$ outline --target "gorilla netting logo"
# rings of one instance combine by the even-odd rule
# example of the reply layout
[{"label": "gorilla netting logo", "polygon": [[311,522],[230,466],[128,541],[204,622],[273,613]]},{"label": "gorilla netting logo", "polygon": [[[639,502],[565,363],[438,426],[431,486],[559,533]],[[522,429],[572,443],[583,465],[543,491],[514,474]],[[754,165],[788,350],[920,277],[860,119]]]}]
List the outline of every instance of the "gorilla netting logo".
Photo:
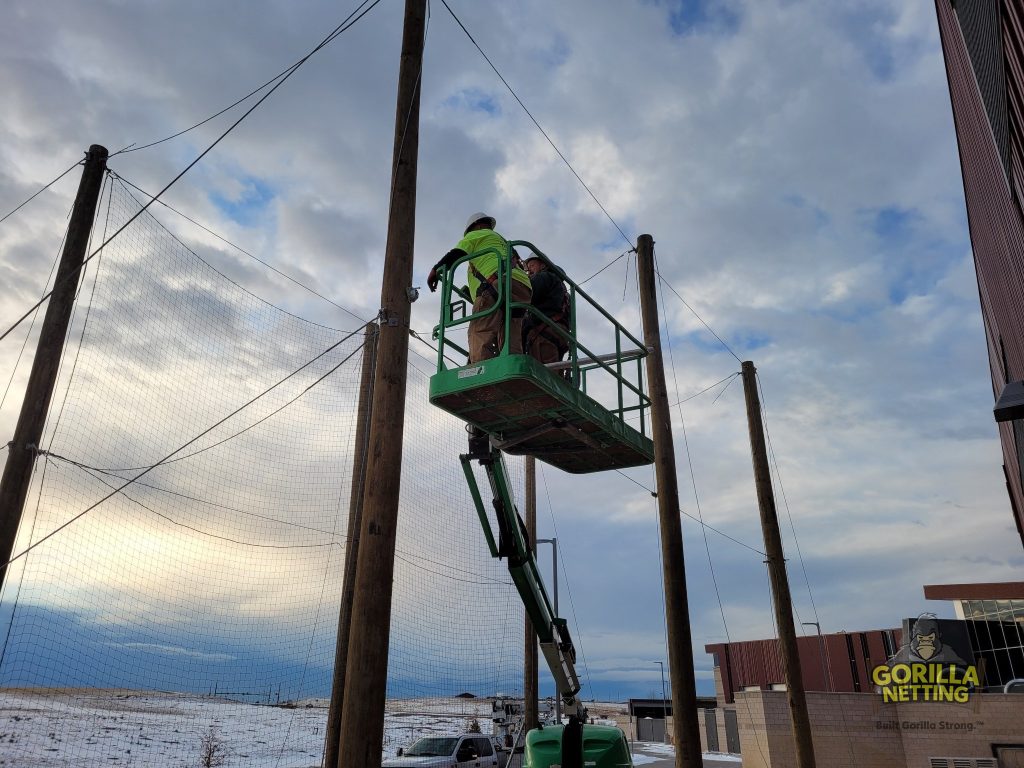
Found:
[{"label": "gorilla netting logo", "polygon": [[[915,620],[904,620],[904,638],[910,638],[885,664],[877,666],[872,670],[872,679],[886,702],[931,701],[965,703],[979,683],[977,667],[965,661],[960,652],[973,657],[963,622],[940,620],[933,614],[922,614]],[[949,642],[944,642],[940,625],[946,625]]]}]

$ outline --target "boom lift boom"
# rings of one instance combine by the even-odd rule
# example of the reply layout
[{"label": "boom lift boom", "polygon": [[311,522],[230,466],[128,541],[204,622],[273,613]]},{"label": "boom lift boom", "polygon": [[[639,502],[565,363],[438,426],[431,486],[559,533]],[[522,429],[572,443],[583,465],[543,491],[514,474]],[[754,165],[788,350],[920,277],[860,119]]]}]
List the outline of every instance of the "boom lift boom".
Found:
[{"label": "boom lift boom", "polygon": [[[501,451],[490,445],[487,451],[479,454],[461,454],[460,458],[483,530],[492,556],[507,559],[509,571],[537,634],[540,647],[555,682],[556,690],[569,721],[564,731],[562,743],[562,768],[582,768],[582,732],[587,713],[577,696],[581,688],[575,668],[576,654],[566,620],[558,617],[554,613],[521,518],[516,508],[507,470]],[[497,542],[471,464],[475,459],[484,468],[488,478],[498,529]]]},{"label": "boom lift boom", "polygon": [[[593,768],[619,768],[632,765],[625,738],[619,728],[585,723],[587,714],[577,697],[581,687],[575,670],[576,654],[566,621],[555,616],[514,500],[502,453],[527,454],[570,473],[589,473],[649,464],[654,460],[654,445],[646,433],[645,414],[651,403],[644,390],[642,360],[648,353],[647,347],[536,248],[526,241],[507,241],[503,250],[492,247],[460,258],[439,273],[443,281],[441,317],[432,337],[438,340],[437,372],[430,379],[430,402],[468,423],[480,437],[470,440],[470,452],[459,456],[492,557],[507,559],[509,571],[533,625],[569,723],[531,731],[526,740],[527,768],[583,768],[584,759]],[[514,245],[541,256],[568,288],[570,328],[559,326],[530,304],[511,301],[511,258]],[[514,311],[528,315],[569,346],[566,362],[547,366],[527,355],[512,354],[509,333]],[[450,353],[469,356],[453,339],[451,334],[469,323],[497,314],[506,330],[496,357],[450,367]],[[498,255],[498,270],[492,283],[496,296],[492,307],[467,314],[473,299],[453,282],[459,265],[488,254]],[[497,540],[471,462],[477,461],[487,474],[498,533]],[[577,320],[583,309],[588,337],[613,347],[615,354],[598,354],[579,338]]]}]

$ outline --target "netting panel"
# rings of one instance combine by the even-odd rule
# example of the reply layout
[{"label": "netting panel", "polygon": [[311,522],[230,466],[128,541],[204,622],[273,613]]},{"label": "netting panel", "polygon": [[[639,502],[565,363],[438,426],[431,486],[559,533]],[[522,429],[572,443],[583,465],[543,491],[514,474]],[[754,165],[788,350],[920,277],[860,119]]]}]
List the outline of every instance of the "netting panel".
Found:
[{"label": "netting panel", "polygon": [[[15,551],[20,552],[73,520],[12,565],[5,587],[0,630],[8,630],[0,660],[0,732],[0,758],[21,765],[107,765],[116,760],[150,764],[192,764],[202,736],[214,725],[232,755],[248,750],[248,764],[318,765],[330,684],[346,539],[364,330],[332,329],[291,316],[234,284],[144,213],[93,262],[83,281],[46,433]],[[514,693],[522,687],[522,609],[503,564],[489,557],[457,458],[466,445],[462,424],[427,404],[428,376],[413,364],[410,368],[387,695],[393,699],[423,699],[432,717],[404,717],[404,728],[386,730],[386,752],[418,735],[482,715],[480,702],[448,698],[459,693]],[[137,203],[115,182],[109,197],[109,228],[118,226],[137,210]],[[127,488],[74,519],[130,479],[166,459]],[[267,710],[250,705],[301,702],[300,708]],[[138,732],[123,728],[126,717],[139,721]]]}]

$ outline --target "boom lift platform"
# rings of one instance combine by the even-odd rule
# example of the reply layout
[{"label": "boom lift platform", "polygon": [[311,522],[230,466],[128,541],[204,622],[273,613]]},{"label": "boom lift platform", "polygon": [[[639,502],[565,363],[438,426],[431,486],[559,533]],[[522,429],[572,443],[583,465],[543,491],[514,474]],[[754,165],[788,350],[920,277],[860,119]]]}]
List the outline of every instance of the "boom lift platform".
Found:
[{"label": "boom lift platform", "polygon": [[[476,441],[471,453],[459,455],[491,556],[507,559],[509,571],[537,634],[542,653],[554,679],[568,723],[532,730],[526,740],[524,768],[609,768],[633,764],[623,734],[615,727],[586,724],[586,711],[577,697],[581,687],[575,670],[576,654],[566,621],[554,613],[515,502],[502,452],[530,455],[571,473],[586,473],[649,464],[654,460],[653,441],[646,435],[644,416],[651,403],[643,389],[643,359],[649,351],[557,267],[550,266],[568,286],[571,310],[570,328],[567,332],[530,305],[501,300],[511,295],[510,250],[517,245],[548,259],[527,241],[511,241],[505,254],[498,253],[501,266],[495,285],[498,295],[495,305],[474,315],[466,313],[467,291],[454,285],[453,277],[459,265],[494,249],[466,255],[443,272],[442,315],[433,337],[439,341],[438,368],[430,383],[430,401],[486,433],[488,441]],[[569,361],[545,366],[528,356],[509,354],[509,329],[513,309],[529,313],[562,336],[569,346]],[[497,357],[473,364],[448,367],[450,351],[468,357],[468,351],[451,340],[451,329],[495,312],[504,312],[505,342]],[[578,338],[578,305],[598,320],[587,325],[587,332],[614,343],[615,354],[596,355]],[[472,464],[475,460],[486,472],[498,531],[496,539]],[[624,420],[631,415],[639,415],[639,431]],[[615,402],[608,408],[596,399],[601,393]],[[588,395],[588,379],[602,378]]]},{"label": "boom lift platform", "polygon": [[[501,300],[510,294],[511,273],[503,267],[495,286],[499,296],[494,306],[475,314],[466,314],[468,297],[464,290],[455,286],[452,277],[461,264],[486,253],[497,252],[492,248],[460,258],[443,275],[441,322],[433,329],[439,347],[437,371],[430,381],[430,402],[489,434],[495,446],[508,453],[530,455],[570,473],[587,473],[650,464],[654,458],[653,442],[647,435],[643,417],[651,403],[643,390],[643,361],[647,348],[557,267],[550,266],[565,283],[570,297],[571,321],[568,332],[530,305]],[[468,358],[468,352],[452,340],[452,332],[472,320],[502,311],[505,329],[509,328],[512,310],[523,310],[563,338],[569,348],[568,361],[547,367],[528,355],[509,355],[509,334],[504,334],[504,344],[497,357],[474,364],[449,367],[448,351]],[[614,344],[614,353],[598,355],[581,341],[577,321],[583,314],[587,322],[586,333],[598,343]],[[527,241],[513,241],[508,245],[532,250],[546,260],[543,254]],[[626,417],[639,415],[638,430],[625,421]],[[607,406],[597,399],[603,395],[613,402]],[[501,254],[500,263],[509,264],[507,254]]]}]

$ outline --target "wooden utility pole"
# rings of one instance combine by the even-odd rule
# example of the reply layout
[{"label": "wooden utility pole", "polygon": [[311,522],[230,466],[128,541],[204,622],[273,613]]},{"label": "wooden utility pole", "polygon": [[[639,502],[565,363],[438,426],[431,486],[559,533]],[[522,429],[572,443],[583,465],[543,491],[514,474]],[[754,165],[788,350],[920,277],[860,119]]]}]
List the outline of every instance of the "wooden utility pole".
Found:
[{"label": "wooden utility pole", "polygon": [[[538,663],[538,639],[528,613],[525,616],[524,690],[524,721],[523,730],[528,731],[537,727],[539,718]],[[526,456],[524,460],[525,480],[524,497],[525,522],[530,546],[536,559],[536,459],[532,456]]]},{"label": "wooden utility pole", "polygon": [[379,318],[378,362],[375,368],[359,548],[350,631],[338,765],[343,768],[379,765],[382,751],[395,551],[403,446],[415,221],[420,89],[426,0],[406,0],[396,113],[391,196]]},{"label": "wooden utility pole", "polygon": [[673,694],[673,738],[676,750],[675,768],[702,768],[702,760],[691,634],[689,619],[675,454],[660,335],[653,255],[653,238],[645,233],[638,238],[637,255],[641,311],[645,344],[651,351],[646,359],[655,459],[666,607],[670,677]]},{"label": "wooden utility pole", "polygon": [[107,148],[93,144],[87,152],[83,172],[71,216],[58,270],[41,329],[38,344],[20,413],[0,484],[0,588],[8,573],[6,565],[11,559],[24,504],[31,482],[32,473],[54,388],[79,280],[97,207],[108,155]]},{"label": "wooden utility pole", "polygon": [[759,507],[776,623],[778,631],[789,705],[794,733],[798,768],[815,768],[815,759],[802,673],[800,665],[790,592],[770,473],[757,387],[756,370],[751,360],[741,363],[755,484]]},{"label": "wooden utility pole", "polygon": [[359,396],[357,410],[348,522],[342,592],[337,633],[335,662],[325,744],[325,766],[338,765],[338,756],[351,622],[356,569],[358,555],[370,420],[370,410],[373,393],[373,379],[376,356],[377,328],[376,323],[367,323],[364,335]]}]

